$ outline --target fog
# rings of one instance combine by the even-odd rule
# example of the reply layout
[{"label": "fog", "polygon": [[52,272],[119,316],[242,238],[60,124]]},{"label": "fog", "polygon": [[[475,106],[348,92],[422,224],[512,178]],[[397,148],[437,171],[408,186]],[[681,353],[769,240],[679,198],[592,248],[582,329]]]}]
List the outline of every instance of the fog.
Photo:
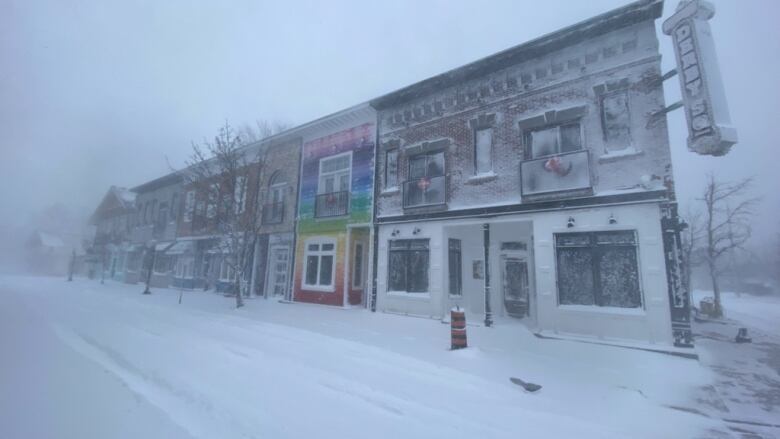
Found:
[{"label": "fog", "polygon": [[[192,142],[212,135],[226,119],[237,125],[261,119],[301,123],[369,99],[624,4],[626,0],[495,1],[480,7],[467,1],[331,2],[197,2],[50,2],[10,0],[0,4],[0,173],[1,225],[17,227],[29,221],[30,215],[58,202],[86,217],[111,184],[131,187],[167,172],[169,164],[182,165]],[[738,128],[740,141],[725,158],[700,157],[686,150],[684,114],[679,110],[668,115],[678,197],[684,204],[698,196],[708,171],[728,181],[755,175],[755,192],[764,198],[754,227],[757,240],[774,239],[780,211],[780,198],[772,191],[780,185],[775,127],[776,104],[780,98],[780,65],[773,55],[780,53],[780,40],[774,35],[780,3],[770,0],[741,2],[720,0],[712,24],[734,125]],[[665,71],[675,66],[670,39],[660,32],[661,19],[657,22]],[[678,99],[677,79],[666,82],[667,104]],[[664,18],[674,12],[676,1],[666,3]]]}]

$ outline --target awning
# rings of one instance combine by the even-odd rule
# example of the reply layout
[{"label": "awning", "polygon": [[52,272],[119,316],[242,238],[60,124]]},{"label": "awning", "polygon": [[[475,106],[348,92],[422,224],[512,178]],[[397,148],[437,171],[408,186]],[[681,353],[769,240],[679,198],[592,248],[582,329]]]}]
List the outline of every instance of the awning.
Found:
[{"label": "awning", "polygon": [[184,241],[177,241],[166,250],[165,253],[171,255],[177,255],[187,253],[194,253],[194,241],[188,240]]},{"label": "awning", "polygon": [[157,243],[155,246],[155,251],[161,251],[163,252],[167,250],[172,247],[175,243],[174,241],[167,241],[169,242],[165,242]]}]

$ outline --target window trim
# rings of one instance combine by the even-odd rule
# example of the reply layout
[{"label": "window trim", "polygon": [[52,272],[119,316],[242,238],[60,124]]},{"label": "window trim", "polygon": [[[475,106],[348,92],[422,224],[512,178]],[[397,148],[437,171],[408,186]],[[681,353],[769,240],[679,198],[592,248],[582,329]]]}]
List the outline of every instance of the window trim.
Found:
[{"label": "window trim", "polygon": [[[566,232],[554,233],[554,244],[556,299],[556,306],[562,309],[586,309],[591,311],[633,314],[637,313],[641,314],[645,312],[647,302],[644,294],[642,273],[639,247],[640,243],[639,234],[636,229],[612,229],[608,230],[598,230],[575,232]],[[589,248],[591,252],[595,249],[600,247],[595,241],[596,235],[603,233],[608,234],[612,232],[629,232],[633,234],[634,243],[630,245],[634,249],[635,255],[637,279],[637,291],[639,302],[639,306],[635,307],[622,307],[618,306],[602,305],[598,303],[602,295],[602,291],[599,277],[597,276],[598,266],[593,258],[590,266],[593,272],[594,305],[580,304],[561,304],[560,277],[560,270],[558,266],[558,251],[559,247],[558,242],[560,236],[567,235],[588,235],[589,241],[588,246],[581,246],[575,248]],[[609,247],[605,245],[601,247]]]},{"label": "window trim", "polygon": [[[429,297],[431,292],[431,249],[430,238],[413,238],[409,239],[392,239],[388,240],[387,252],[388,256],[387,263],[387,287],[386,294],[391,295],[414,297]],[[406,290],[401,290],[391,289],[390,270],[391,254],[395,251],[400,251],[411,252],[410,248],[404,250],[394,249],[392,247],[392,242],[405,241],[409,242],[408,248],[411,247],[411,241],[425,241],[426,243],[428,255],[427,280],[427,287],[425,291],[408,291],[408,278],[409,264],[404,267],[407,272],[405,278],[407,281]]]},{"label": "window trim", "polygon": [[[631,124],[631,104],[630,95],[628,87],[625,87],[603,92],[599,95],[599,113],[604,145],[604,151],[611,152],[623,151],[631,147],[633,143]],[[604,101],[609,98],[613,97],[621,94],[625,94],[626,105],[628,121],[627,123],[628,135],[627,143],[621,149],[612,148],[611,146],[607,128]]]},{"label": "window trim", "polygon": [[[335,288],[336,284],[335,279],[337,262],[336,258],[338,247],[337,239],[325,237],[316,237],[310,238],[304,241],[303,269],[301,281],[302,289],[321,292],[335,292]],[[322,266],[321,261],[322,256],[333,256],[333,261],[331,268],[331,285],[307,284],[306,273],[308,272],[309,258],[312,254],[318,256],[317,273],[316,279],[318,283],[321,276],[321,270]],[[333,250],[324,251],[321,247],[325,244],[333,244]],[[319,244],[319,250],[314,251],[309,249],[310,244]]]},{"label": "window trim", "polygon": [[[348,175],[348,186],[345,192],[351,192],[352,184],[352,151],[348,151],[346,152],[320,158],[318,164],[318,173],[317,190],[316,195],[326,194],[330,192],[324,192],[324,184],[322,186],[323,176],[330,175],[336,175],[345,171],[333,171],[325,173],[322,170],[324,162],[337,159],[345,156],[349,156],[349,165],[345,168]],[[343,192],[340,190],[335,190],[329,193]],[[334,182],[334,190],[335,188],[335,180]]]},{"label": "window trim", "polygon": [[[582,118],[575,118],[537,126],[523,130],[523,137],[525,161],[534,160],[557,156],[586,150]],[[557,128],[558,147],[559,151],[555,153],[533,157],[533,147],[530,135],[534,132],[547,130],[553,128]],[[576,124],[579,126],[580,144],[578,149],[571,151],[560,151],[561,143],[561,127]]]},{"label": "window trim", "polygon": [[[446,205],[448,201],[447,172],[447,155],[445,150],[434,150],[408,156],[407,165],[407,179],[404,183],[404,190],[402,196],[403,209],[412,209],[424,207]],[[444,179],[442,201],[430,203],[413,204],[407,204],[406,183],[411,182],[411,169],[413,161],[423,156],[426,157],[426,173],[423,177],[436,178],[440,177]],[[442,173],[439,175],[427,175],[427,157],[432,156],[442,154]]]}]

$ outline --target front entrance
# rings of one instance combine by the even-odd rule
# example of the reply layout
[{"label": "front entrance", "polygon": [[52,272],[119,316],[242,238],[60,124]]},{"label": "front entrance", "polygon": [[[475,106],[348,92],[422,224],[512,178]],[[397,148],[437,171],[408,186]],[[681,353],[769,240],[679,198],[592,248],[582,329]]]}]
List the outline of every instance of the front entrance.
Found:
[{"label": "front entrance", "polygon": [[527,244],[524,242],[502,242],[500,258],[501,280],[504,307],[508,315],[515,317],[524,317],[529,315],[529,304],[530,292],[529,269],[527,249]]},{"label": "front entrance", "polygon": [[367,303],[367,299],[366,295],[367,291],[369,269],[369,229],[362,227],[350,228],[349,237],[349,241],[351,245],[349,249],[349,268],[346,274],[347,276],[346,283],[348,292],[347,305],[359,305]]},{"label": "front entrance", "polygon": [[270,263],[268,273],[268,282],[269,288],[266,290],[269,291],[271,296],[279,296],[284,297],[288,287],[290,249],[286,246],[273,246],[270,251]]}]

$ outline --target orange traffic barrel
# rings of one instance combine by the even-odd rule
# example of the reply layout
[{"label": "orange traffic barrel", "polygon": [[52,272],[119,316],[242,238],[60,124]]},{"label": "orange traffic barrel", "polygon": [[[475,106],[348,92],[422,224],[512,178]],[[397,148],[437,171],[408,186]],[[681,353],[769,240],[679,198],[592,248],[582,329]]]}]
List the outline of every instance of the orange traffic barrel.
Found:
[{"label": "orange traffic barrel", "polygon": [[467,346],[466,323],[465,316],[465,312],[458,307],[451,310],[451,350],[466,348]]}]

